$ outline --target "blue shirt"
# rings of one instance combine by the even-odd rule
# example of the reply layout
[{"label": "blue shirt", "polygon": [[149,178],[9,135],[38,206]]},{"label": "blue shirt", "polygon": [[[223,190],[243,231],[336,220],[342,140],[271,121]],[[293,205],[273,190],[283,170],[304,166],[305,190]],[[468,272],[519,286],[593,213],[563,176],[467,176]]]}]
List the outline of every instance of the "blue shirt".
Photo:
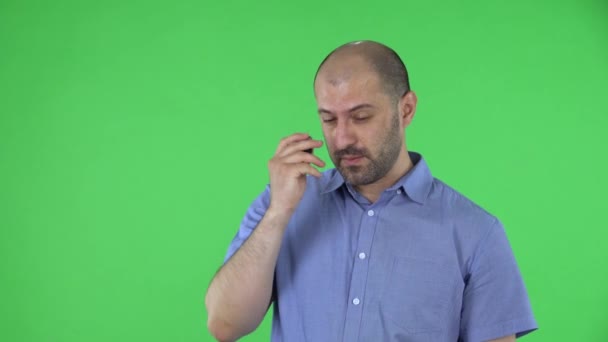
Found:
[{"label": "blue shirt", "polygon": [[[414,167],[394,185],[384,191],[373,205],[350,186],[336,169],[324,171],[321,179],[308,176],[305,194],[289,222],[284,235],[275,271],[272,341],[350,342],[385,341],[432,342],[453,341],[484,341],[514,334],[521,336],[537,328],[521,276],[501,222],[495,217],[432,175],[421,154],[410,152]],[[270,200],[269,185],[249,208],[229,248],[225,260],[229,259],[253,231],[267,210]]]}]

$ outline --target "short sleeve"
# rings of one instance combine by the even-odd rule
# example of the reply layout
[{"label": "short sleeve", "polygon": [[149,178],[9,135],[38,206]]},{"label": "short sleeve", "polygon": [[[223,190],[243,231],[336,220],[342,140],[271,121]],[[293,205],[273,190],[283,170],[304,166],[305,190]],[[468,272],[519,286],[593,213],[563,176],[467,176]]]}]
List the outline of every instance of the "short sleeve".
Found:
[{"label": "short sleeve", "polygon": [[228,250],[224,259],[224,263],[228,261],[233,254],[238,250],[251,234],[260,221],[261,221],[267,210],[270,202],[270,188],[268,184],[265,189],[253,202],[250,206],[241,222],[239,229],[229,245]]},{"label": "short sleeve", "polygon": [[461,342],[477,342],[495,339],[511,335],[522,336],[537,329],[537,324],[534,318],[525,286],[503,226],[500,221],[496,220],[494,224],[486,236],[481,241],[476,253],[473,257],[463,296],[463,304],[461,316]]}]

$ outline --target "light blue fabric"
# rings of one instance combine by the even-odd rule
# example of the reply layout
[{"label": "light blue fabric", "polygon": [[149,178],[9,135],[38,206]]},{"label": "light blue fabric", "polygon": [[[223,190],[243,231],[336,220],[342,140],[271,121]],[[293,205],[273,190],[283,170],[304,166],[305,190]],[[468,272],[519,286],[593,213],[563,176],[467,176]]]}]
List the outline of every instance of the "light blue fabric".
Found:
[{"label": "light blue fabric", "polygon": [[[514,334],[521,336],[537,328],[522,279],[501,222],[496,218],[433,176],[421,154],[409,152],[415,166],[399,181],[384,192],[376,203],[371,204],[350,186],[335,169],[325,171],[321,179],[308,177],[306,191],[285,232],[275,272],[275,289],[272,341],[350,342],[392,341],[425,342],[483,341]],[[253,202],[228,250],[225,261],[229,259],[248,237],[264,215],[270,200],[268,185],[265,191]]]}]

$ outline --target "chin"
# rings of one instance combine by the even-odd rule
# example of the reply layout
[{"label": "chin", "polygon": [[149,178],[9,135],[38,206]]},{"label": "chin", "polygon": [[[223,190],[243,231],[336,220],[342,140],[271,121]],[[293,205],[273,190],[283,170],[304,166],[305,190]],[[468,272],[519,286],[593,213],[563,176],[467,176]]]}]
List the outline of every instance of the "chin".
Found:
[{"label": "chin", "polygon": [[345,170],[343,169],[339,169],[340,172],[345,180],[349,183],[356,186],[369,184],[365,182],[364,175],[361,174],[362,170],[361,171],[359,167],[353,167],[359,170],[353,172],[352,168],[348,168]]}]

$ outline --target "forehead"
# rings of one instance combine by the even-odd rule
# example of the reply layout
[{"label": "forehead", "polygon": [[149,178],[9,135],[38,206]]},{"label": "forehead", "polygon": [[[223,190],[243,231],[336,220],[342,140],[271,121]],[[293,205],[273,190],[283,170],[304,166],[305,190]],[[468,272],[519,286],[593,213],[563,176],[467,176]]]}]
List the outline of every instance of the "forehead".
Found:
[{"label": "forehead", "polygon": [[380,82],[376,73],[368,70],[350,70],[341,74],[320,72],[315,83],[315,96],[319,107],[334,112],[339,112],[344,111],[364,103],[372,104],[377,106],[386,100],[386,95],[382,90]]}]

